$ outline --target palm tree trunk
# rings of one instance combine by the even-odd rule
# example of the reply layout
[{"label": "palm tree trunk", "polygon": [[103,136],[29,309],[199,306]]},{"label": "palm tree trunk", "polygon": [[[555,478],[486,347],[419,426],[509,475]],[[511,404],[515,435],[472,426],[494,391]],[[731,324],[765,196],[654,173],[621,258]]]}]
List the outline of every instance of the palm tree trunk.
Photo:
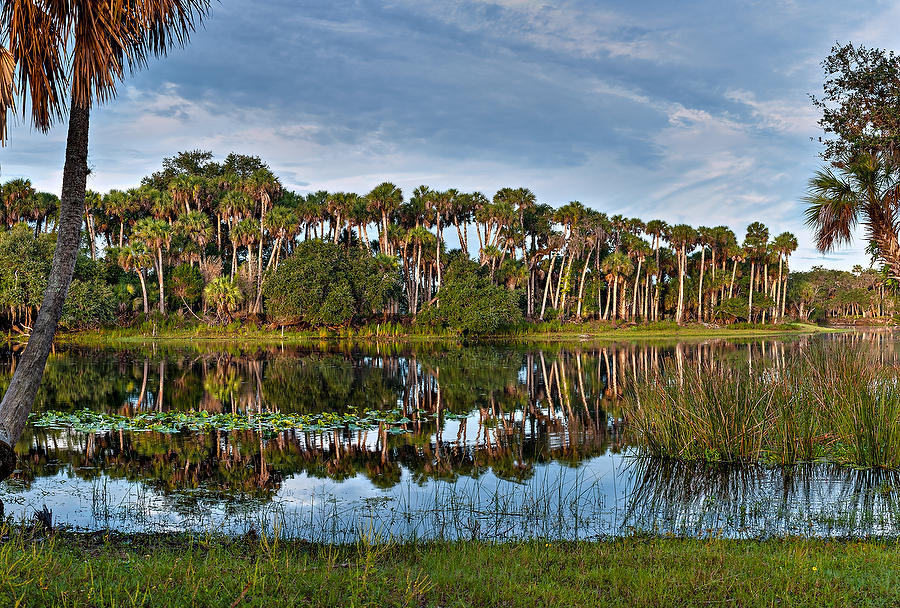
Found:
[{"label": "palm tree trunk", "polygon": [[613,320],[617,319],[619,315],[618,296],[618,289],[619,277],[615,276],[613,280],[612,299],[612,316]]},{"label": "palm tree trunk", "polygon": [[703,245],[701,251],[701,261],[699,281],[698,292],[698,305],[697,318],[698,322],[703,322],[703,285],[705,266],[705,245]]},{"label": "palm tree trunk", "polygon": [[570,281],[572,265],[574,261],[575,254],[574,249],[571,256],[570,256],[567,268],[565,274],[566,287],[563,291],[562,296],[562,300],[560,306],[560,319],[564,318],[565,307],[570,286]]},{"label": "palm tree trunk", "polygon": [[753,291],[753,284],[755,269],[755,261],[751,261],[751,272],[749,286],[748,316],[748,322],[752,323],[752,313]]},{"label": "palm tree trunk", "polygon": [[[585,261],[580,280],[577,308],[577,317],[580,319],[582,315],[583,297],[586,274],[589,267],[589,262],[593,253],[594,249],[593,246]],[[594,246],[596,248],[596,242]]]},{"label": "palm tree trunk", "polygon": [[728,295],[729,299],[733,297],[733,288],[736,276],[737,264],[736,258],[733,262],[733,268],[728,290]]},{"label": "palm tree trunk", "polygon": [[142,292],[143,310],[145,315],[149,313],[149,304],[146,285],[143,268],[139,268],[138,271]]},{"label": "palm tree trunk", "polygon": [[[784,291],[781,287],[781,276],[783,259],[780,253],[778,255],[778,283],[775,284],[779,286],[775,292],[775,314],[774,319],[777,321],[781,321],[778,315],[780,306],[778,306],[779,302],[784,300]],[[783,311],[780,316],[784,316]],[[776,287],[773,284],[773,289]]]},{"label": "palm tree trunk", "polygon": [[160,314],[165,315],[165,305],[164,286],[163,263],[162,248],[158,247],[158,263],[157,270],[159,289],[159,310]]},{"label": "palm tree trunk", "polygon": [[554,264],[555,264],[556,256],[552,255],[550,264],[545,284],[541,310],[540,313],[539,320],[543,321],[544,316],[546,308],[547,299],[552,280],[552,276]]},{"label": "palm tree trunk", "polygon": [[643,259],[639,257],[638,260],[639,261],[635,278],[632,306],[631,315],[632,319],[636,318],[637,306],[638,295],[638,291],[640,283],[640,275]]},{"label": "palm tree trunk", "polygon": [[7,478],[16,468],[15,446],[25,426],[41,381],[47,357],[50,351],[74,270],[75,263],[81,242],[81,228],[85,205],[86,180],[88,172],[87,159],[90,116],[90,107],[76,106],[73,101],[70,112],[58,225],[58,236],[49,278],[43,301],[27,345],[0,404],[0,480]]},{"label": "palm tree trunk", "polygon": [[787,288],[789,273],[785,273],[783,280],[783,283],[781,299],[781,319],[783,320],[785,313],[785,307]]},{"label": "palm tree trunk", "polygon": [[676,312],[676,321],[678,325],[682,325],[683,309],[684,282],[686,250],[683,246],[679,256],[678,262],[679,268],[679,287],[678,300]]}]

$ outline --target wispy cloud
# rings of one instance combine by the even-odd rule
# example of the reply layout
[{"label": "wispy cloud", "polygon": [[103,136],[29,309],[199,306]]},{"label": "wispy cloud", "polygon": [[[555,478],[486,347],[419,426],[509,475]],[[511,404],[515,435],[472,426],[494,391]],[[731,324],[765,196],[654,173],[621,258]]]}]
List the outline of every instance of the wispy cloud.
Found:
[{"label": "wispy cloud", "polygon": [[[875,3],[865,12],[836,0],[819,3],[788,2],[598,3],[593,0],[406,0],[323,3],[310,0],[258,0],[252,9],[222,2],[188,48],[128,80],[116,102],[94,113],[90,151],[91,187],[101,190],[131,185],[160,166],[161,158],[183,149],[208,148],[221,156],[233,150],[263,156],[292,188],[366,191],[387,178],[410,190],[420,183],[488,192],[507,185],[531,186],[542,200],[556,204],[576,199],[609,212],[697,224],[727,224],[740,234],[751,220],[762,219],[774,233],[791,229],[801,242],[795,267],[824,263],[847,267],[868,261],[859,246],[824,258],[815,252],[802,220],[801,195],[816,164],[816,116],[806,97],[821,87],[820,61],[836,39],[900,47],[894,25],[900,10],[894,3]],[[21,125],[13,129],[12,145],[0,150],[1,179],[28,175],[43,189],[59,190],[64,147],[64,128],[42,136]]]}]

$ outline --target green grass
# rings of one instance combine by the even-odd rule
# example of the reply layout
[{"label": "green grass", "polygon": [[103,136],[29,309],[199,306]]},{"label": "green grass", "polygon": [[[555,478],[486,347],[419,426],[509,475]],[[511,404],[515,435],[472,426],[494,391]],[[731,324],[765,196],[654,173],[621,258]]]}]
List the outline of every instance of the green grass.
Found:
[{"label": "green grass", "polygon": [[0,602],[6,606],[408,606],[476,607],[587,606],[892,606],[900,603],[900,546],[893,542],[786,539],[761,541],[699,540],[656,538],[628,538],[598,542],[490,544],[466,542],[405,545],[361,542],[355,546],[336,547],[261,539],[174,536],[82,535],[60,533],[38,540],[15,530],[0,545]]},{"label": "green grass", "polygon": [[738,371],[712,360],[702,364],[670,362],[662,374],[630,388],[626,406],[628,429],[633,439],[649,456],[718,462],[763,462],[787,465],[820,460],[864,468],[900,469],[900,367],[882,362],[875,353],[863,347],[821,343],[813,345],[781,367]]}]

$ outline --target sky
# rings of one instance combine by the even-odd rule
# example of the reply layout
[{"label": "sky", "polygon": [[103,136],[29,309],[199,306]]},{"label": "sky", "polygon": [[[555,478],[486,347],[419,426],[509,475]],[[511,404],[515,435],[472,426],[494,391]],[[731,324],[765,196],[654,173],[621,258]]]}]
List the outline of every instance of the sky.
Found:
[{"label": "sky", "polygon": [[[300,0],[221,0],[188,46],[121,83],[117,100],[95,110],[92,116],[89,187],[98,191],[131,187],[179,150],[206,149],[221,159],[231,151],[263,157],[287,187],[301,193],[318,190],[366,192],[382,181],[394,181],[408,194],[419,184],[492,194],[504,186],[532,188],[539,201],[559,206],[574,199],[606,213],[696,225],[729,225],[742,240],[748,222],[764,221],[772,235],[791,230],[801,242],[791,266],[800,271],[815,265],[845,269],[869,263],[862,241],[826,255],[817,252],[803,223],[803,197],[808,179],[820,164],[817,117],[808,95],[822,93],[822,61],[837,41],[900,50],[900,2],[794,1],[643,1],[418,0],[323,2]],[[38,189],[59,193],[65,145],[65,124],[46,134],[35,132],[20,118],[0,156],[0,180],[28,177]]]}]

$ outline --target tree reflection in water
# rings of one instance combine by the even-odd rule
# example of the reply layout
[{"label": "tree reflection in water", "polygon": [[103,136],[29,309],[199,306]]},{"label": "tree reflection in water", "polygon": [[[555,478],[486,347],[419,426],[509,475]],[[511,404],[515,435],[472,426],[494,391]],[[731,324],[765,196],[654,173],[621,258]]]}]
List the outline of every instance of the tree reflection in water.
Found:
[{"label": "tree reflection in water", "polygon": [[[51,355],[35,411],[88,409],[130,415],[145,410],[231,412],[245,415],[257,412],[310,413],[399,408],[409,422],[402,425],[408,433],[396,436],[384,428],[306,433],[291,430],[268,438],[248,431],[174,434],[110,432],[89,435],[68,430],[28,429],[17,447],[22,465],[13,482],[24,493],[38,480],[63,473],[79,480],[123,480],[184,501],[275,500],[288,480],[299,476],[336,482],[359,479],[384,492],[398,486],[405,475],[419,487],[435,482],[451,484],[486,477],[534,488],[536,471],[552,464],[577,473],[595,466],[598,456],[630,454],[622,429],[627,415],[620,399],[630,383],[644,382],[665,368],[680,370],[712,358],[742,374],[756,365],[779,369],[812,339],[870,343],[885,361],[897,361],[897,347],[890,333],[862,333],[766,340],[498,346],[430,344],[313,345],[306,347],[244,345],[133,349],[64,348]],[[843,534],[896,532],[897,479],[892,473],[862,473],[822,466],[782,470],[759,467],[725,468],[631,459],[617,475],[622,483],[585,494],[586,500],[613,502],[605,530],[659,531],[695,535],[718,533],[758,535],[762,531],[801,533]],[[6,350],[0,388],[8,383],[19,352]]]}]

